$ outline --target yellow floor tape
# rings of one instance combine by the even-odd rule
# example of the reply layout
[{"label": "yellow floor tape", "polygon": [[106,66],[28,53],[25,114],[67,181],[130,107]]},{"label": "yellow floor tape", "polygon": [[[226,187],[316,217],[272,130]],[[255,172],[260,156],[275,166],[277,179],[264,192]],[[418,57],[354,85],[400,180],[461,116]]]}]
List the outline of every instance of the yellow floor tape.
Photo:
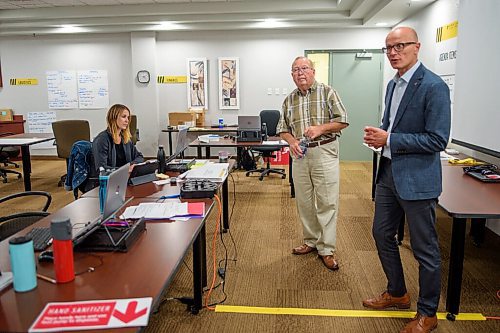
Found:
[{"label": "yellow floor tape", "polygon": [[[340,317],[365,317],[388,318],[412,318],[415,316],[415,312],[405,311],[393,311],[389,310],[385,311],[361,310],[341,310],[319,309],[291,308],[280,308],[258,307],[239,306],[221,305],[217,305],[214,312],[235,313],[268,314],[283,315],[321,316]],[[478,313],[461,313],[456,316],[456,320],[483,321],[487,319],[482,314]],[[446,313],[436,313],[439,320],[446,320]]]}]

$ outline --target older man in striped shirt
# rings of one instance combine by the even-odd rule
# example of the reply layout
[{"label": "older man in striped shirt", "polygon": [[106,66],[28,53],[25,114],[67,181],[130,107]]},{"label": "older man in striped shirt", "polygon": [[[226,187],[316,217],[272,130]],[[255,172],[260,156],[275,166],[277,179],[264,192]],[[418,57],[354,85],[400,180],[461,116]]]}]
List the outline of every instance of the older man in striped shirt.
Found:
[{"label": "older man in striped shirt", "polygon": [[338,262],[334,255],[336,248],[336,225],[339,203],[339,144],[338,139],[342,130],[348,126],[346,111],[336,91],[330,87],[315,80],[315,71],[313,62],[305,57],[297,57],[292,64],[291,73],[297,88],[289,94],[283,103],[280,121],[277,127],[277,133],[288,142],[293,159],[293,177],[296,190],[296,199],[298,212],[303,228],[304,243],[292,250],[293,254],[302,255],[317,251],[319,257],[328,269],[335,270],[339,268]]}]

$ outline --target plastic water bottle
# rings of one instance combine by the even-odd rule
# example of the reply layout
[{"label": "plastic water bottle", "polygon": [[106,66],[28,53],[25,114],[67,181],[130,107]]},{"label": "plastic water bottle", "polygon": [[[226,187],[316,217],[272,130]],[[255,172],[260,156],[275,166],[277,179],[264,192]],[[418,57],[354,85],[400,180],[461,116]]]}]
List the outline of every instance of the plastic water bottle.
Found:
[{"label": "plastic water bottle", "polygon": [[307,151],[307,147],[309,142],[309,139],[305,138],[302,138],[299,142],[299,147],[301,148],[302,152],[302,156],[298,158],[301,158],[305,156]]},{"label": "plastic water bottle", "polygon": [[263,139],[265,141],[269,140],[268,139],[267,123],[266,125],[266,123],[262,123]]},{"label": "plastic water bottle", "polygon": [[158,169],[158,173],[160,173],[162,174],[166,172],[166,158],[164,149],[163,145],[159,145],[158,149],[157,158],[159,164]]},{"label": "plastic water bottle", "polygon": [[108,184],[109,175],[102,166],[99,169],[100,173],[99,174],[99,203],[100,213],[103,214],[104,210],[104,206],[106,198],[107,182]]},{"label": "plastic water bottle", "polygon": [[222,129],[224,126],[224,122],[223,118],[218,118],[218,121],[219,129]]},{"label": "plastic water bottle", "polygon": [[72,226],[69,218],[66,217],[62,218],[57,218],[52,220],[51,223],[50,228],[53,239],[54,267],[56,279],[57,283],[64,283],[72,281],[75,279],[73,250],[72,233]]}]

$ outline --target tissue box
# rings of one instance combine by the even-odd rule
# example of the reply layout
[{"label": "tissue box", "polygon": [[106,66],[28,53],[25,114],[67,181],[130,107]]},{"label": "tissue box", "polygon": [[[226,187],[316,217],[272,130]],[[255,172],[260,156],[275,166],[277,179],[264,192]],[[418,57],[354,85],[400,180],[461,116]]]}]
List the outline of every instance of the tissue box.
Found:
[{"label": "tissue box", "polygon": [[13,121],[13,110],[11,109],[0,109],[0,121]]}]

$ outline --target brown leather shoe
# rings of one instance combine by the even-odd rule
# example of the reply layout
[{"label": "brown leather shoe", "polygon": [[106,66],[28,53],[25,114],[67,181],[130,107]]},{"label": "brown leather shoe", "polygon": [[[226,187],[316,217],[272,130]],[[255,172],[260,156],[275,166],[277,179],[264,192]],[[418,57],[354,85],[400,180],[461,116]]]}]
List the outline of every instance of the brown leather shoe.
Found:
[{"label": "brown leather shoe", "polygon": [[339,266],[337,261],[334,257],[333,255],[324,255],[326,256],[319,255],[319,256],[322,260],[323,264],[329,269],[334,271],[339,269]]},{"label": "brown leather shoe", "polygon": [[363,306],[374,309],[383,309],[391,307],[395,307],[399,309],[406,309],[410,308],[411,303],[409,294],[405,293],[402,297],[394,297],[390,295],[387,291],[381,294],[381,295],[371,299],[363,300]]},{"label": "brown leather shoe", "polygon": [[296,247],[292,249],[292,254],[298,255],[302,255],[307,254],[311,252],[316,251],[316,248],[308,246],[307,244],[303,244],[300,246]]},{"label": "brown leather shoe", "polygon": [[427,333],[433,331],[437,326],[438,321],[436,316],[431,317],[420,315],[422,314],[417,313],[415,317],[399,332],[402,333]]}]

